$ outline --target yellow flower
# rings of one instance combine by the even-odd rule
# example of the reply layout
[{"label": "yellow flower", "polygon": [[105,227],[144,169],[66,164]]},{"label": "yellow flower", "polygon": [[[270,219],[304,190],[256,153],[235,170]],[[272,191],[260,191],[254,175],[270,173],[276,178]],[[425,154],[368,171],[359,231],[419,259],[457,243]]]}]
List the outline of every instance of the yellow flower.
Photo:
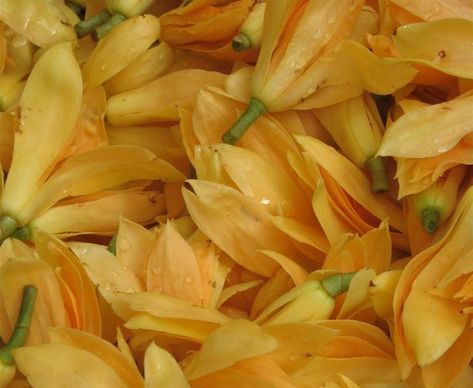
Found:
[{"label": "yellow flower", "polygon": [[27,343],[32,344],[44,343],[47,338],[47,329],[52,326],[75,328],[100,335],[102,323],[95,290],[78,259],[61,241],[47,234],[39,233],[36,240],[37,256],[34,250],[18,240],[9,239],[4,242],[0,249],[0,275],[2,286],[0,293],[1,316],[0,321],[0,333],[3,338],[9,338],[12,332],[17,313],[22,290],[24,285],[34,285],[38,290],[38,294]]},{"label": "yellow flower", "polygon": [[218,59],[227,60],[255,60],[256,52],[244,52],[240,53],[232,50],[231,40],[238,32],[240,26],[246,18],[256,0],[238,0],[220,4],[210,1],[190,2],[183,7],[176,8],[166,13],[160,17],[162,28],[162,39],[173,46],[192,51],[204,53]]},{"label": "yellow flower", "polygon": [[425,385],[429,387],[449,386],[467,368],[470,361],[473,337],[470,329],[471,313],[471,297],[472,259],[473,245],[470,237],[473,203],[473,188],[466,191],[448,225],[444,230],[443,237],[435,244],[415,256],[403,270],[394,297],[394,327],[392,335],[396,348],[397,358],[405,379],[416,364],[422,367],[422,375]]},{"label": "yellow flower", "polygon": [[[364,3],[357,0],[345,0],[335,2],[296,0],[285,0],[274,2],[268,2],[265,13],[263,36],[260,53],[251,82],[251,98],[247,109],[236,123],[223,135],[224,142],[232,144],[240,138],[254,121],[266,111],[282,111],[289,108],[307,109],[326,106],[357,96],[365,90],[380,94],[388,94],[407,83],[413,78],[415,71],[406,64],[396,64],[379,59],[362,45],[354,41],[343,40],[349,36]],[[365,78],[361,72],[360,68],[371,76]],[[388,72],[394,76],[388,80],[384,75]]]}]

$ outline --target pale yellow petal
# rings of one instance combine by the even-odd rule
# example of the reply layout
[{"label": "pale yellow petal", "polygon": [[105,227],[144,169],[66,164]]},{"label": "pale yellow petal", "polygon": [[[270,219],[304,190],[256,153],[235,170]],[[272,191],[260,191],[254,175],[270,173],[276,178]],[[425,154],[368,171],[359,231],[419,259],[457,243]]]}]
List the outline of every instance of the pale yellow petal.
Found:
[{"label": "pale yellow petal", "polygon": [[109,146],[68,158],[50,178],[20,215],[22,220],[30,220],[40,212],[45,210],[61,199],[73,196],[85,195],[116,186],[134,180],[148,179],[170,181],[179,181],[184,179],[184,175],[168,163],[156,158],[154,154],[144,148],[133,146]]},{"label": "pale yellow petal", "polygon": [[407,112],[392,124],[387,130],[378,151],[378,155],[408,158],[424,158],[436,156],[450,150],[466,135],[473,131],[473,118],[471,114],[471,106],[473,102],[473,96],[454,99],[443,103],[427,106]]},{"label": "pale yellow petal", "polygon": [[160,122],[179,121],[178,107],[184,108],[192,106],[196,96],[200,90],[207,86],[222,87],[225,79],[226,75],[216,72],[208,71],[197,69],[190,69],[173,72],[147,84],[137,89],[132,90],[112,96],[108,101],[107,112],[107,118],[110,123],[117,126],[132,125],[140,125]]},{"label": "pale yellow petal", "polygon": [[167,388],[183,388],[190,387],[180,367],[172,355],[165,350],[159,347],[155,343],[151,343],[145,352],[144,363],[145,387],[152,388],[158,387]]},{"label": "pale yellow petal", "polygon": [[[33,68],[21,97],[19,104],[20,108],[19,129],[15,134],[15,145],[12,163],[2,196],[2,210],[16,216],[45,179],[45,174],[50,172],[59,154],[71,139],[72,134],[75,128],[75,123],[80,110],[82,95],[82,81],[79,66],[74,56],[71,43],[64,43],[55,46],[46,51]],[[38,142],[38,139],[48,139],[48,142]],[[56,65],[61,62],[61,69]]]},{"label": "pale yellow petal", "polygon": [[127,19],[114,28],[100,40],[90,57],[87,60],[82,69],[84,80],[84,89],[90,90],[116,75],[148,49],[160,36],[160,23],[158,18],[152,15],[140,15],[136,17]]}]

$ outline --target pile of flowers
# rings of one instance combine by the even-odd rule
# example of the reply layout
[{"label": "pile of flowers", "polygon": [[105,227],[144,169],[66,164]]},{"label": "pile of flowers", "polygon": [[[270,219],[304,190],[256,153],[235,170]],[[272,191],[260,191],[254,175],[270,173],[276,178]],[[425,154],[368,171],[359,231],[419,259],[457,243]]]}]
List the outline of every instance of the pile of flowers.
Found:
[{"label": "pile of flowers", "polygon": [[343,387],[473,387],[473,187],[473,47],[473,3],[469,0],[135,0],[1,0],[0,11],[0,387]]}]

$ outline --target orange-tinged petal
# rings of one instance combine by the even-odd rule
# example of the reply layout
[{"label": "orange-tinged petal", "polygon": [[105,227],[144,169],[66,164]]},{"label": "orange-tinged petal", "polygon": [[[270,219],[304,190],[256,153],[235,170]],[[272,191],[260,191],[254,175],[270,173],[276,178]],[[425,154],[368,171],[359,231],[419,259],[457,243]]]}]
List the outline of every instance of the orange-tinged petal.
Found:
[{"label": "orange-tinged petal", "polygon": [[189,170],[189,162],[185,153],[178,143],[171,128],[155,126],[131,126],[117,127],[107,126],[107,136],[110,145],[137,145],[148,149],[154,153],[158,158],[168,162],[181,171],[185,173]]},{"label": "orange-tinged petal", "polygon": [[[48,49],[38,61],[31,72],[19,103],[20,110],[19,129],[15,134],[15,145],[12,162],[7,180],[2,196],[2,205],[3,211],[14,216],[19,213],[53,167],[59,154],[68,143],[75,128],[75,123],[80,110],[82,95],[82,81],[79,66],[74,56],[71,43],[63,43]],[[46,142],[38,142],[39,138],[49,140]],[[56,65],[61,62],[61,69]]]},{"label": "orange-tinged petal", "polygon": [[89,388],[93,387],[102,388],[125,388],[129,387],[107,363],[107,361],[103,360],[92,353],[74,346],[57,343],[51,343],[33,347],[22,347],[17,349],[12,352],[18,369],[28,378],[29,383],[33,386],[41,388],[56,388],[67,386],[72,386],[80,388]]},{"label": "orange-tinged petal", "polygon": [[64,198],[88,194],[116,186],[134,180],[145,179],[171,181],[179,181],[184,179],[184,175],[168,163],[156,158],[154,154],[144,148],[135,146],[115,145],[87,152],[67,159],[42,187],[34,198],[19,216],[21,220],[31,220],[39,213],[47,209],[55,203]]},{"label": "orange-tinged petal", "polygon": [[224,288],[221,293],[217,304],[217,308],[219,308],[228,300],[235,295],[258,286],[264,281],[262,280],[255,280],[247,282],[241,283]]},{"label": "orange-tinged petal", "polygon": [[339,372],[361,386],[367,386],[371,385],[376,386],[392,386],[398,388],[408,388],[407,384],[401,382],[400,372],[395,360],[376,357],[360,357],[342,358],[338,359],[334,358],[310,357],[305,362],[301,362],[298,368],[289,375],[298,387],[310,387],[316,384],[322,385],[332,380],[333,376]]},{"label": "orange-tinged petal", "polygon": [[[210,90],[201,90],[195,102],[194,111],[192,118],[192,132],[198,142],[203,145],[211,145],[221,143],[221,138],[227,129],[230,122],[234,122],[245,108],[244,104],[235,100],[221,91],[214,89]],[[265,160],[285,171],[292,177],[293,172],[288,163],[287,156],[288,152],[298,154],[298,148],[290,132],[274,118],[269,115],[263,115],[249,128],[245,135],[237,145],[253,151]]]},{"label": "orange-tinged petal", "polygon": [[172,355],[165,350],[159,347],[153,342],[149,346],[146,350],[144,358],[145,387],[151,388],[155,387],[170,388],[185,388],[190,386],[180,367]]},{"label": "orange-tinged petal", "polygon": [[198,264],[192,248],[174,228],[170,223],[166,223],[161,229],[158,237],[149,253],[148,260],[146,266],[146,286],[148,291],[156,291],[180,299],[188,301],[197,305],[201,305],[203,300],[202,287],[202,283]]},{"label": "orange-tinged petal", "polygon": [[169,336],[185,339],[197,343],[203,343],[209,334],[220,326],[217,323],[173,318],[165,318],[153,316],[147,313],[139,313],[128,320],[125,324],[126,328],[134,330],[146,330],[165,334]]},{"label": "orange-tinged petal", "polygon": [[461,306],[454,302],[413,289],[405,301],[402,316],[402,320],[405,336],[415,354],[417,361],[420,366],[425,366],[434,362],[446,352],[458,338],[466,327],[468,317],[460,313]]},{"label": "orange-tinged petal", "polygon": [[9,339],[16,320],[20,305],[23,287],[27,285],[33,285],[37,287],[38,291],[29,334],[27,344],[38,344],[47,342],[47,329],[51,326],[58,326],[62,327],[69,324],[66,310],[63,302],[60,288],[53,271],[48,264],[40,260],[17,260],[13,259],[6,262],[0,268],[0,282],[2,286],[0,292],[0,333],[3,339]]},{"label": "orange-tinged petal", "polygon": [[436,156],[450,150],[459,142],[461,138],[473,131],[473,120],[470,107],[473,102],[473,96],[454,99],[443,103],[422,107],[406,113],[388,127],[378,151],[378,155],[408,158],[423,158]]},{"label": "orange-tinged petal", "polygon": [[401,210],[394,205],[386,198],[382,196],[377,196],[370,191],[370,186],[368,178],[353,164],[331,147],[326,145],[317,139],[306,136],[297,136],[296,139],[310,156],[315,160],[317,164],[324,168],[345,191],[360,204],[372,214],[381,220],[389,217],[388,223],[400,231],[405,231],[405,226]]},{"label": "orange-tinged petal", "polygon": [[226,75],[218,72],[195,69],[187,69],[174,72],[164,76],[137,89],[132,90],[112,96],[108,101],[107,112],[107,118],[110,123],[117,126],[150,124],[160,122],[179,121],[178,107],[191,107],[199,91],[207,86],[222,87],[225,79]]},{"label": "orange-tinged petal", "polygon": [[25,243],[20,240],[13,238],[8,238],[1,243],[0,248],[0,266],[4,263],[12,258],[18,258],[24,260],[29,261],[37,259],[34,249]]},{"label": "orange-tinged petal", "polygon": [[319,354],[324,348],[328,342],[338,335],[338,330],[324,327],[314,323],[291,323],[289,324],[282,324],[266,326],[262,328],[264,332],[269,334],[278,341],[279,346],[268,355],[284,370],[290,370],[302,360],[313,355]]},{"label": "orange-tinged petal", "polygon": [[219,144],[210,149],[220,156],[223,168],[228,175],[233,181],[241,192],[246,195],[254,198],[264,205],[265,205],[269,213],[276,215],[282,215],[302,221],[311,221],[311,216],[310,205],[303,192],[295,181],[285,171],[278,168],[253,151],[238,147],[225,144]]},{"label": "orange-tinged petal", "polygon": [[63,300],[67,309],[69,303],[74,300],[77,302],[78,324],[75,328],[89,332],[96,335],[101,335],[101,320],[99,308],[94,287],[86,272],[77,257],[63,242],[52,236],[41,232],[36,235],[35,242],[41,260],[47,262],[70,290],[72,294],[70,299],[65,298],[63,292]]},{"label": "orange-tinged petal", "polygon": [[52,343],[71,346],[77,349],[81,349],[94,355],[106,363],[127,386],[138,387],[143,387],[143,380],[135,365],[130,364],[130,360],[118,350],[115,346],[99,337],[82,331],[65,328],[50,328],[49,335]]},{"label": "orange-tinged petal", "polygon": [[[309,225],[287,217],[279,216],[271,216],[270,218],[274,226],[292,238],[296,242],[296,246],[305,254],[312,259],[321,262],[326,253],[329,249],[329,242],[321,226],[315,221]],[[310,254],[304,252],[311,252]]]},{"label": "orange-tinged petal", "polygon": [[277,266],[272,260],[261,256],[258,261],[253,259],[256,251],[262,249],[270,249],[290,257],[298,255],[289,238],[273,226],[263,205],[231,188],[226,186],[208,182],[193,180],[190,183],[196,194],[186,190],[183,193],[189,211],[194,221],[203,232],[225,252],[243,267],[263,276],[270,276],[276,272]]},{"label": "orange-tinged petal", "polygon": [[244,320],[235,320],[227,323],[209,335],[199,351],[193,358],[185,370],[186,377],[192,380],[233,365],[237,362],[255,356],[265,354],[273,350],[277,347],[277,341],[271,336],[265,333],[254,323]]},{"label": "orange-tinged petal", "polygon": [[105,131],[104,120],[106,109],[106,96],[103,87],[97,87],[89,91],[85,92],[83,96],[81,110],[77,119],[74,137],[71,143],[58,158],[63,159],[71,155],[75,155],[107,145],[107,135]]},{"label": "orange-tinged petal", "polygon": [[153,15],[140,15],[133,18],[128,19],[118,25],[99,41],[96,47],[87,60],[82,68],[85,90],[90,90],[101,84],[116,75],[135,60],[153,44],[160,37],[160,23],[158,18]]},{"label": "orange-tinged petal", "polygon": [[250,316],[253,320],[256,317],[275,300],[283,294],[288,291],[294,286],[294,282],[286,271],[280,268],[273,277],[269,278],[266,282],[260,289],[258,293],[255,297],[251,309]]},{"label": "orange-tinged petal", "polygon": [[308,274],[306,270],[298,264],[287,257],[283,255],[273,251],[265,250],[260,250],[261,253],[271,258],[281,266],[283,270],[285,270],[291,278],[296,286],[297,286],[303,283],[307,280],[307,276]]},{"label": "orange-tinged petal", "polygon": [[352,236],[348,237],[338,245],[332,246],[325,259],[323,268],[328,269],[335,269],[342,272],[351,272],[360,270],[366,267],[373,268],[378,275],[388,269],[391,261],[391,237],[386,219],[381,224],[379,228],[373,229],[361,236]]},{"label": "orange-tinged petal", "polygon": [[[470,327],[470,330],[465,330],[463,333],[448,351],[441,357],[438,360],[422,369],[422,377],[425,385],[430,387],[437,388],[445,387],[457,381],[458,386],[458,387],[467,386],[472,380],[473,375],[470,364],[473,356],[473,333]],[[462,385],[460,380],[462,373],[465,369],[465,368],[470,369],[466,381],[468,381],[467,385]],[[452,385],[456,387],[457,385]]]}]

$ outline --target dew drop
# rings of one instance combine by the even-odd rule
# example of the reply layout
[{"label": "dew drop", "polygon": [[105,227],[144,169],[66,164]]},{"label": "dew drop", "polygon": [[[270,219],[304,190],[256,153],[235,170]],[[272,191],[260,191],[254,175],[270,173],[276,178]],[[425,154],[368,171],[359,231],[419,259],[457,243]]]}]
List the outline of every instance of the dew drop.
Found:
[{"label": "dew drop", "polygon": [[161,273],[161,268],[159,267],[153,267],[151,271],[152,271],[152,273],[157,275]]},{"label": "dew drop", "polygon": [[186,284],[187,283],[188,284],[192,283],[193,279],[192,276],[188,275],[189,276],[186,276],[184,280]]}]

